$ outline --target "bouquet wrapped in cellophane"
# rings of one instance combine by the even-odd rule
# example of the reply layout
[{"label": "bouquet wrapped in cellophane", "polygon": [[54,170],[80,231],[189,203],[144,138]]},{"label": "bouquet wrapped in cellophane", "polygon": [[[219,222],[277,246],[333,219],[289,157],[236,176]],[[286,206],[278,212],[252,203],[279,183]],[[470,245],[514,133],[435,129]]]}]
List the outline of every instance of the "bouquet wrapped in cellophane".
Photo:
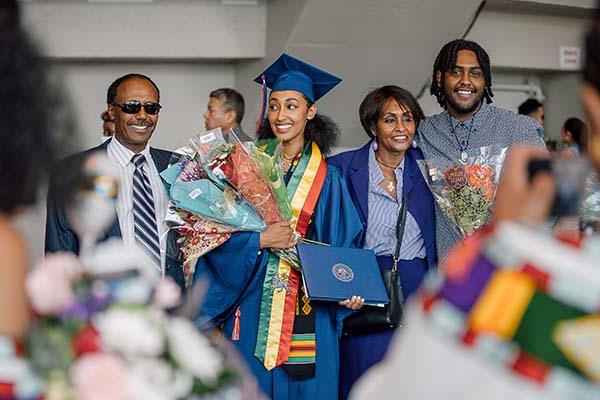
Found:
[{"label": "bouquet wrapped in cellophane", "polygon": [[477,150],[477,154],[468,158],[464,163],[460,162],[443,167],[430,161],[419,161],[419,165],[423,174],[440,209],[454,224],[462,235],[468,235],[479,229],[487,222],[495,196],[498,181],[507,149],[506,147],[492,146],[486,146]]},{"label": "bouquet wrapped in cellophane", "polygon": [[[160,175],[165,182],[170,199],[167,221],[179,233],[178,244],[184,258],[184,276],[187,287],[191,286],[194,273],[196,259],[224,243],[235,231],[261,231],[271,224],[291,218],[291,207],[281,170],[277,165],[274,158],[258,149],[253,143],[241,143],[233,132],[229,132],[229,142],[224,140],[221,130],[217,129],[194,136],[187,147],[178,150],[179,156],[173,160],[172,165]],[[271,249],[275,253],[298,267],[299,263],[294,249]]]},{"label": "bouquet wrapped in cellophane", "polygon": [[34,315],[26,343],[28,362],[40,378],[41,390],[49,400],[141,399],[156,400],[203,399],[241,398],[239,374],[224,350],[219,349],[216,340],[200,333],[191,321],[183,317],[166,312],[180,303],[180,287],[169,278],[162,279],[153,266],[147,264],[146,256],[136,249],[125,247],[119,239],[100,244],[88,258],[82,260],[69,252],[50,255],[28,275],[26,288]]}]

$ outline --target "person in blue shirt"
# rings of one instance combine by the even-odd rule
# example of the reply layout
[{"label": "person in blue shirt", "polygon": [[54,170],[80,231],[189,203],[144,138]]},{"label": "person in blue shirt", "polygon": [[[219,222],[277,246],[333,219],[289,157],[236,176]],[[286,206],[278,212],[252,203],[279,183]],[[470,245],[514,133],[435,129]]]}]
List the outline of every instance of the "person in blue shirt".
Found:
[{"label": "person in blue shirt", "polygon": [[[370,92],[361,103],[359,110],[361,123],[370,140],[360,149],[339,154],[328,159],[329,164],[340,168],[349,187],[351,198],[359,211],[360,220],[366,233],[360,246],[375,251],[380,269],[391,269],[396,248],[400,243],[398,268],[404,299],[410,297],[419,286],[427,270],[435,267],[437,261],[435,239],[435,227],[434,200],[419,170],[416,160],[423,159],[420,150],[411,146],[418,124],[425,117],[418,103],[410,92],[397,86],[384,86]],[[346,398],[354,382],[369,368],[383,358],[395,329],[390,329],[364,334],[343,336],[341,343],[341,380],[340,385],[342,398]],[[404,231],[401,238],[397,238],[396,225],[403,202],[406,197],[407,211]]]},{"label": "person in blue shirt", "polygon": [[287,263],[270,252],[268,248],[290,248],[296,243],[296,232],[305,238],[343,247],[354,247],[363,232],[355,206],[348,201],[349,193],[339,170],[326,164],[323,154],[327,154],[335,142],[339,129],[330,119],[317,113],[316,101],[339,83],[341,79],[288,55],[284,54],[255,80],[271,90],[267,103],[267,117],[262,123],[258,138],[269,153],[281,142],[282,149],[280,161],[285,173],[285,180],[292,205],[293,220],[272,224],[261,233],[245,232],[235,234],[221,246],[202,257],[197,264],[196,277],[205,276],[209,282],[201,314],[221,327],[222,335],[234,343],[259,383],[260,389],[271,399],[338,399],[339,341],[343,318],[362,306],[364,300],[356,296],[341,303],[309,301],[302,287],[300,274]]}]

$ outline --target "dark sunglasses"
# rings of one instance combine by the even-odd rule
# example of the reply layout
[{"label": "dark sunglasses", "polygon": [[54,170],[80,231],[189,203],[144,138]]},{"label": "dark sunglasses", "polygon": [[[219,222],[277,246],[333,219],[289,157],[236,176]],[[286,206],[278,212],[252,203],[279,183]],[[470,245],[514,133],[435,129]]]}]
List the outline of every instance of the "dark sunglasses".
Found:
[{"label": "dark sunglasses", "polygon": [[127,101],[122,104],[113,104],[119,107],[124,113],[131,114],[136,114],[140,112],[143,106],[146,113],[150,115],[157,115],[162,107],[160,104],[151,102],[141,103],[138,101]]}]

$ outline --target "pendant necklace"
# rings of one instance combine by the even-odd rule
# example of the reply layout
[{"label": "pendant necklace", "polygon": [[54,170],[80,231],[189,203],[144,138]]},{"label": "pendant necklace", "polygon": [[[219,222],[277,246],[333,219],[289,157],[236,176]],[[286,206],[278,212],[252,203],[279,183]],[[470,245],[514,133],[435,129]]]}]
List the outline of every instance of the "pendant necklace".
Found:
[{"label": "pendant necklace", "polygon": [[450,125],[451,127],[451,131],[456,141],[458,146],[458,150],[460,151],[459,161],[464,164],[466,164],[468,160],[468,155],[467,150],[469,146],[470,139],[474,124],[475,114],[472,115],[470,125],[467,136],[466,142],[462,142],[460,141],[456,132],[454,124],[453,124],[451,115],[448,113]]},{"label": "pendant necklace", "polygon": [[[393,181],[384,176],[385,179],[388,180],[388,183],[386,187],[388,191],[392,194],[396,193],[395,192],[395,185]],[[376,161],[381,165],[387,168],[394,170],[398,167],[397,166],[395,167],[387,164],[383,162],[376,157],[375,156]]]}]

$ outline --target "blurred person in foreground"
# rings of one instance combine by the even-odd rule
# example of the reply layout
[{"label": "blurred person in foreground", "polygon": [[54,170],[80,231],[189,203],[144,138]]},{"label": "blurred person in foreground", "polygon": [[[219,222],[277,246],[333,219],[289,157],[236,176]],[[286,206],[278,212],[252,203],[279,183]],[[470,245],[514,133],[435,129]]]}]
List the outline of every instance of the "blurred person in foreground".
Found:
[{"label": "blurred person in foreground", "polygon": [[58,147],[53,128],[59,104],[51,93],[43,62],[31,40],[20,24],[18,4],[14,0],[0,2],[0,142],[0,224],[0,349],[0,399],[33,398],[40,387],[17,355],[18,344],[22,340],[28,324],[28,307],[25,290],[25,278],[29,262],[27,255],[27,244],[14,226],[12,218],[34,203],[46,172],[53,161]]},{"label": "blurred person in foreground", "polygon": [[[509,155],[496,198],[495,218],[488,228],[463,241],[449,256],[443,266],[444,276],[431,278],[420,299],[412,304],[405,320],[406,326],[394,339],[387,359],[369,372],[356,385],[352,398],[487,399],[600,399],[599,338],[600,320],[598,316],[600,292],[600,238],[592,237],[582,240],[561,241],[539,227],[548,215],[554,197],[555,185],[550,174],[542,172],[528,179],[527,165],[531,159],[545,157],[541,151],[528,148],[516,148]],[[596,170],[600,171],[600,22],[596,16],[595,24],[586,39],[586,61],[581,96],[589,124],[589,156]]]},{"label": "blurred person in foreground", "polygon": [[[381,269],[391,269],[396,258],[402,289],[402,299],[408,299],[418,288],[428,270],[436,267],[437,257],[435,245],[435,207],[432,195],[418,168],[417,160],[422,159],[421,151],[412,146],[416,130],[424,115],[417,101],[409,91],[393,85],[373,89],[363,100],[359,110],[361,123],[370,140],[360,149],[342,153],[328,159],[328,163],[340,168],[349,188],[351,198],[359,213],[366,234],[361,244],[363,248],[372,249],[377,256],[377,261]],[[342,398],[346,398],[353,383],[370,367],[383,359],[394,332],[395,326],[382,330],[373,326],[367,333],[346,332],[340,343],[340,385]],[[407,208],[402,226],[403,207]]]}]

